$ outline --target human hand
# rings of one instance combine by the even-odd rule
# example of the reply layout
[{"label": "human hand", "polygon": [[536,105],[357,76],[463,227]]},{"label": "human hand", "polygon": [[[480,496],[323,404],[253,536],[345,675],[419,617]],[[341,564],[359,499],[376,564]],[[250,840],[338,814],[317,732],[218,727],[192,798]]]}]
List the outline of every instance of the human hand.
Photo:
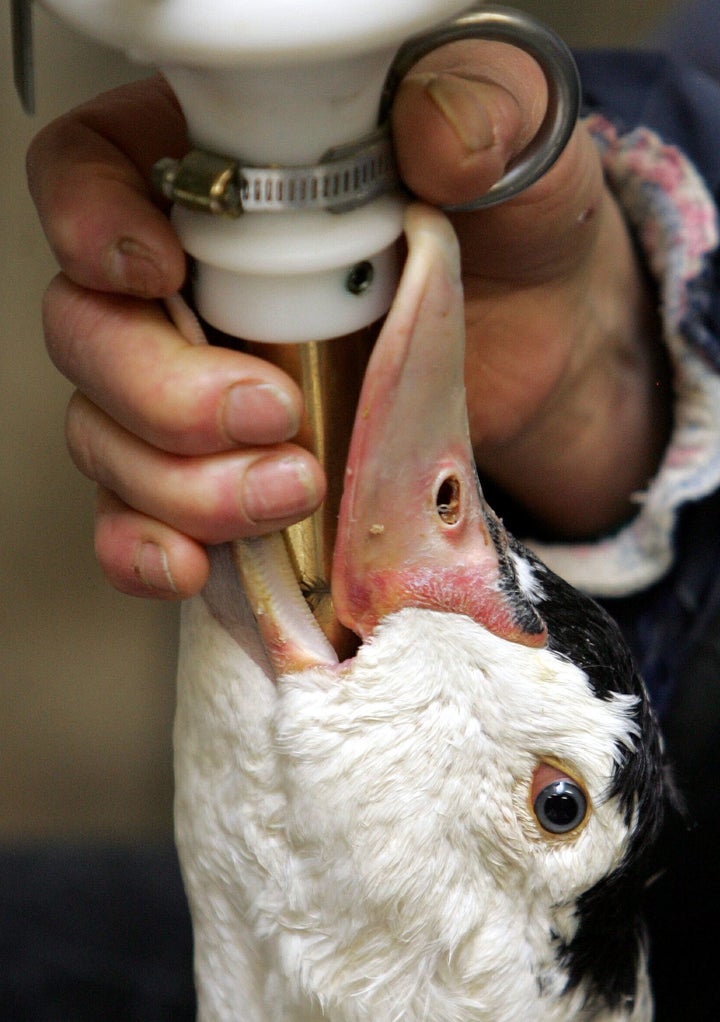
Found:
[{"label": "human hand", "polygon": [[43,226],[62,270],[47,290],[43,311],[47,348],[57,367],[78,387],[67,412],[68,447],[78,468],[97,483],[95,550],[109,581],[123,592],[169,598],[188,596],[201,588],[209,573],[205,544],[280,529],[311,512],[323,498],[325,482],[318,463],[305,449],[289,442],[298,430],[303,399],[295,383],[267,361],[223,348],[190,343],[169,319],[160,300],[176,294],[185,276],[185,255],[165,215],[151,201],[148,184],[152,165],[160,155],[181,155],[187,147],[183,117],[167,85],[158,77],[110,92],[51,124],[35,138],[28,155],[28,180]]},{"label": "human hand", "polygon": [[[144,595],[187,596],[201,588],[208,570],[203,544],[279,528],[311,511],[322,497],[324,481],[315,461],[290,441],[300,417],[300,396],[292,383],[271,366],[235,352],[191,345],[176,332],[154,300],[178,290],[185,267],[179,243],[146,191],[150,167],[160,155],[179,155],[186,145],[182,117],[162,80],[153,79],[100,98],[42,131],[29,153],[29,180],[43,223],[63,271],[49,290],[44,309],[48,347],[57,365],[79,388],[68,412],[68,445],[79,468],[99,483],[95,550],[108,577],[120,590]],[[652,308],[625,226],[603,184],[598,155],[581,126],[555,168],[526,194],[500,208],[453,217],[463,249],[468,318],[468,393],[478,464],[543,522],[569,533],[605,528],[627,512],[629,495],[652,470],[660,442],[654,436],[653,388],[642,403],[655,333]],[[406,181],[419,196],[435,203],[461,202],[478,195],[499,177],[507,160],[528,142],[542,117],[544,90],[541,74],[527,56],[500,44],[472,43],[473,48],[430,56],[397,91],[393,121],[399,162]],[[607,442],[617,425],[618,403],[632,420],[619,434],[622,444]],[[256,483],[258,471],[267,473],[261,489]],[[236,403],[230,394],[251,394]],[[265,507],[252,503],[265,493]]]}]

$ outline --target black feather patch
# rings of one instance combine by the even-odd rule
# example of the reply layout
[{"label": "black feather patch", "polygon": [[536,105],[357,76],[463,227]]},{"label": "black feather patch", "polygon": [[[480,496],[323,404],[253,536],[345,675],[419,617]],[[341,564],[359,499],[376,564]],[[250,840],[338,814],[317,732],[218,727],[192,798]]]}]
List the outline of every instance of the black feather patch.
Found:
[{"label": "black feather patch", "polygon": [[596,698],[607,700],[615,693],[637,695],[634,718],[639,734],[634,752],[620,746],[609,796],[618,798],[626,823],[633,828],[626,853],[618,868],[581,896],[576,908],[578,927],[572,940],[559,946],[558,957],[568,976],[568,989],[586,986],[590,1003],[616,1008],[632,1004],[636,993],[637,971],[644,940],[642,917],[643,896],[652,868],[649,852],[660,831],[668,791],[662,742],[649,697],[618,626],[599,605],[558,577],[530,553],[517,546],[517,552],[528,561],[539,584],[537,607],[547,626],[549,649],[584,670]]},{"label": "black feather patch", "polygon": [[[518,545],[511,535],[507,533],[502,522],[489,507],[486,507],[485,522],[491,542],[498,556],[500,585],[501,591],[512,607],[515,622],[522,631],[528,635],[539,635],[543,632],[545,624],[535,604],[524,591],[519,583],[515,566],[509,552],[518,552]],[[478,481],[478,492],[481,502],[485,501]]]}]

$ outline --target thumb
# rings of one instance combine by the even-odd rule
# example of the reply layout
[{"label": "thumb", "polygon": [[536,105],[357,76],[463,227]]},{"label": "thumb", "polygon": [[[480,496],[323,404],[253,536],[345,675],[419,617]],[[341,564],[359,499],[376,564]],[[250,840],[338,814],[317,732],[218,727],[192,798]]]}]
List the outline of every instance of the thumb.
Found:
[{"label": "thumb", "polygon": [[454,44],[435,51],[418,64],[398,88],[393,108],[393,127],[396,155],[401,174],[408,187],[422,199],[436,205],[458,205],[476,200],[502,177],[508,163],[527,146],[540,126],[546,110],[547,89],[542,70],[528,54],[505,43],[474,41]]},{"label": "thumb", "polygon": [[[472,41],[446,47],[431,54],[406,77],[397,91],[392,117],[397,162],[405,183],[418,197],[436,206],[466,205],[484,194],[504,173],[508,163],[528,145],[542,123],[546,110],[547,88],[541,69],[529,55],[507,44]],[[510,201],[475,212],[454,213],[451,217],[461,244],[464,273],[515,284],[547,281],[574,271],[583,257],[591,250],[597,237],[607,199],[600,156],[584,123],[579,122],[558,161],[540,180]]]}]

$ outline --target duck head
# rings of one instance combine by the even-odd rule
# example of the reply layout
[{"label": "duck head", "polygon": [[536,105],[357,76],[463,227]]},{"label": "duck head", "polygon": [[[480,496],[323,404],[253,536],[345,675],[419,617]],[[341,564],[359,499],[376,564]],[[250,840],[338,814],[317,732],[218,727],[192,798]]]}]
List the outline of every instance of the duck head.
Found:
[{"label": "duck head", "polygon": [[[405,606],[465,614],[505,640],[539,648],[546,643],[546,628],[517,572],[521,570],[501,522],[484,500],[475,469],[467,417],[464,381],[464,312],[457,243],[447,218],[431,208],[414,204],[406,213],[405,233],[409,250],[398,293],[379,337],[365,375],[350,446],[333,563],[332,598],[339,621],[365,642],[382,619]],[[257,594],[258,620],[277,674],[336,659],[293,594],[291,578],[283,569],[283,582],[270,583],[271,566],[278,571],[282,556],[280,546],[262,539],[240,542],[235,549],[247,593]]]}]

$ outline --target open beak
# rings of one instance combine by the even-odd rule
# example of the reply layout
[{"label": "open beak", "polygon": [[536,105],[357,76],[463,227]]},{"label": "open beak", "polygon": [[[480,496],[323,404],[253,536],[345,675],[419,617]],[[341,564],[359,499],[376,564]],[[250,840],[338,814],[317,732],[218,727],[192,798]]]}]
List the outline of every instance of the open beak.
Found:
[{"label": "open beak", "polygon": [[[417,607],[467,615],[506,640],[532,646],[545,644],[545,625],[518,581],[505,529],[484,500],[476,474],[469,433],[464,382],[464,308],[457,241],[448,220],[436,210],[419,204],[410,206],[406,216],[407,259],[396,297],[371,355],[356,412],[339,515],[331,582],[333,605],[340,622],[365,641],[382,618],[404,607]],[[337,665],[338,657],[303,599],[280,535],[239,541],[234,545],[236,563],[276,675],[315,665]]]}]

